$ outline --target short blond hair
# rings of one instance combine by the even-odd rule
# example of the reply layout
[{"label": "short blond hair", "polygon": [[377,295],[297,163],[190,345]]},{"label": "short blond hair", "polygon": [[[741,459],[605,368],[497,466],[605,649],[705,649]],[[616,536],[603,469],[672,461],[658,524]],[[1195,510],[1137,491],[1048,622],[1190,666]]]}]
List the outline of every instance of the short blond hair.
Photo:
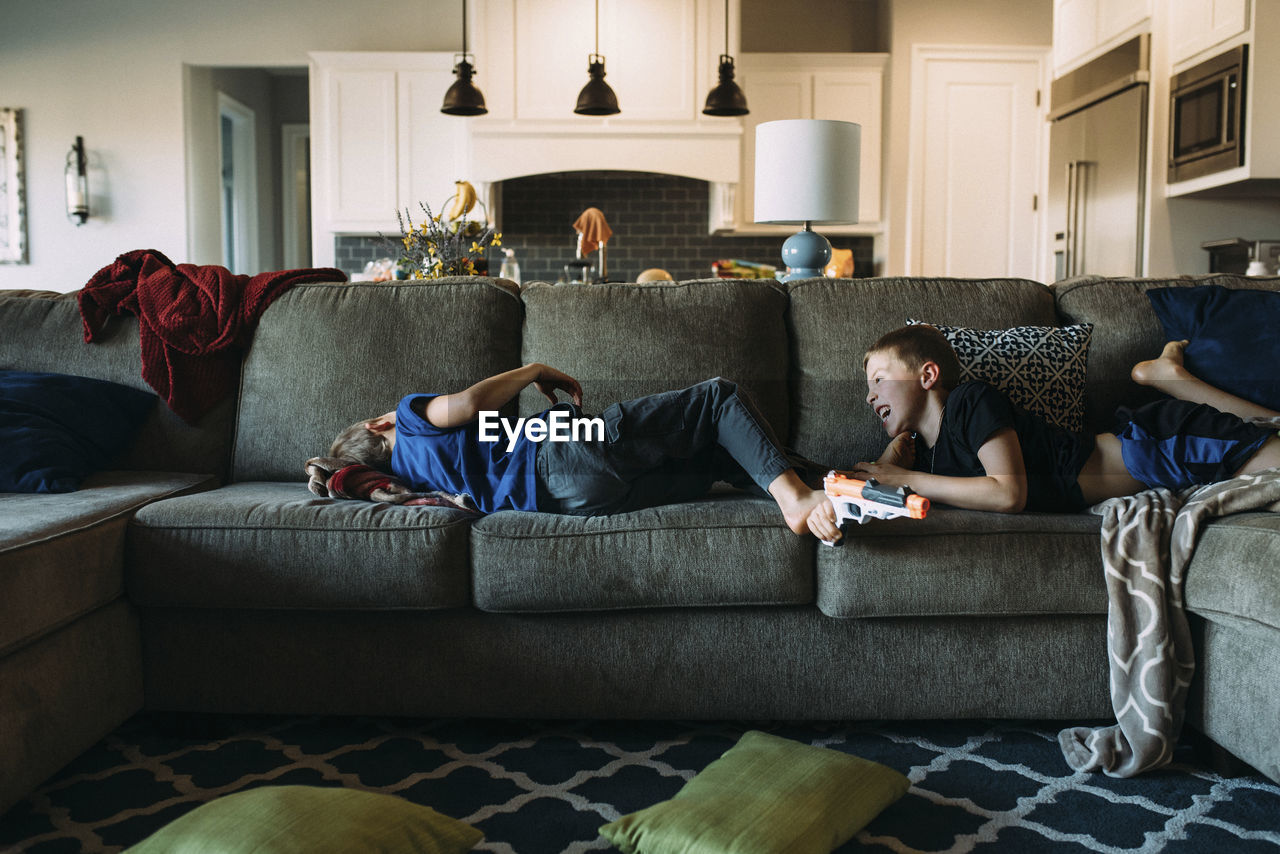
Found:
[{"label": "short blond hair", "polygon": [[359,421],[344,429],[335,439],[330,448],[329,456],[336,457],[367,465],[383,471],[390,471],[392,452],[391,446],[384,436],[374,432],[368,428],[368,421]]},{"label": "short blond hair", "polygon": [[887,351],[913,371],[930,361],[939,366],[939,385],[946,390],[953,389],[960,382],[961,368],[954,349],[948,340],[936,327],[926,324],[915,324],[898,328],[881,336],[868,350],[863,359],[864,370],[871,355],[878,352]]}]

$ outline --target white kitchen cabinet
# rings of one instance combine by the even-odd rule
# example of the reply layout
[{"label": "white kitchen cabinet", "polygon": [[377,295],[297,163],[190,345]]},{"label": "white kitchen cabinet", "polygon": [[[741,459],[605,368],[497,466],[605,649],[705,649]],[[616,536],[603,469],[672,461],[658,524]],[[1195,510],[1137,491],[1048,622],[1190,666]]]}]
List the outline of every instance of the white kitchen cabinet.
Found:
[{"label": "white kitchen cabinet", "polygon": [[[621,114],[603,120],[612,123],[689,121],[701,118],[702,100],[715,80],[717,55],[724,49],[724,5],[716,0],[599,0],[599,53],[605,57],[606,80],[618,97]],[[588,81],[588,58],[595,48],[595,4],[586,0],[474,0],[475,20],[473,47],[478,71],[476,83],[485,93],[489,114],[481,121],[487,125],[502,121],[597,121],[573,114],[578,93]],[[730,20],[736,22],[738,0],[730,0]],[[733,25],[731,49],[736,49],[737,25]]]},{"label": "white kitchen cabinet", "polygon": [[751,112],[744,118],[741,174],[735,203],[735,231],[794,231],[788,226],[758,226],[754,222],[755,127],[762,122],[786,119],[821,119],[851,121],[862,126],[858,225],[823,227],[826,233],[869,233],[881,230],[881,178],[883,111],[883,77],[887,54],[777,54],[744,54],[739,62],[740,78]]},{"label": "white kitchen cabinet", "polygon": [[332,264],[334,235],[341,234],[397,233],[396,211],[408,208],[416,219],[422,216],[418,203],[423,200],[436,209],[452,194],[454,180],[466,177],[466,120],[439,112],[445,91],[454,82],[452,53],[355,52],[311,53],[312,177],[312,223],[315,264]]},{"label": "white kitchen cabinet", "polygon": [[1190,58],[1248,30],[1249,26],[1249,0],[1177,0],[1169,5],[1169,51],[1170,63],[1175,65]]},{"label": "white kitchen cabinet", "polygon": [[[1055,77],[1078,66],[1148,29],[1152,10],[1152,0],[1054,0],[1053,50]],[[1175,5],[1184,1],[1175,0]]]}]

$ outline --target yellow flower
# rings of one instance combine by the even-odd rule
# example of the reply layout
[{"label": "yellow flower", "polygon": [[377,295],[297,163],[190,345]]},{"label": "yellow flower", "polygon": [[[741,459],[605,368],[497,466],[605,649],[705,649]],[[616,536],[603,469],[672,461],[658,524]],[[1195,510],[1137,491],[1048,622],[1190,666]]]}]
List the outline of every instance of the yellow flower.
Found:
[{"label": "yellow flower", "polygon": [[501,246],[501,233],[495,233],[491,241],[491,245],[496,247]]},{"label": "yellow flower", "polygon": [[477,253],[481,251],[482,248],[478,242],[473,241],[469,251],[473,253]]},{"label": "yellow flower", "polygon": [[412,244],[410,239],[406,236],[402,241],[406,249],[407,248],[411,248]]}]

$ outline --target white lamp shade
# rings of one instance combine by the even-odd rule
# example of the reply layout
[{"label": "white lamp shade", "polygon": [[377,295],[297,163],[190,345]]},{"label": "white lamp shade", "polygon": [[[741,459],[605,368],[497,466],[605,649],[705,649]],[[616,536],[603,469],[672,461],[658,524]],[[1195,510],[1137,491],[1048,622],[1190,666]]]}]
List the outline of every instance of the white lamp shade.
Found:
[{"label": "white lamp shade", "polygon": [[762,123],[756,126],[754,220],[759,223],[803,223],[828,224],[857,223],[858,214],[861,126],[856,123],[830,120],[781,120]]}]

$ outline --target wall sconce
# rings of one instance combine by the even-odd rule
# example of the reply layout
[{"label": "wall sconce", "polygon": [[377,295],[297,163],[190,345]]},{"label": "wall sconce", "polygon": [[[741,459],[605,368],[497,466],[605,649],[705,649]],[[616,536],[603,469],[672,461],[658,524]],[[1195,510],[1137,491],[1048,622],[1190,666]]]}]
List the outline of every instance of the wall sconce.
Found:
[{"label": "wall sconce", "polygon": [[65,170],[67,217],[77,226],[83,225],[89,217],[89,195],[86,168],[86,160],[83,137],[77,136],[74,144],[67,155]]},{"label": "wall sconce", "polygon": [[473,116],[487,114],[487,109],[483,94],[471,81],[474,72],[474,65],[467,60],[470,56],[467,50],[467,0],[462,1],[463,30],[462,53],[455,56],[456,62],[454,73],[457,79],[446,92],[441,109],[444,114],[460,116]]}]

